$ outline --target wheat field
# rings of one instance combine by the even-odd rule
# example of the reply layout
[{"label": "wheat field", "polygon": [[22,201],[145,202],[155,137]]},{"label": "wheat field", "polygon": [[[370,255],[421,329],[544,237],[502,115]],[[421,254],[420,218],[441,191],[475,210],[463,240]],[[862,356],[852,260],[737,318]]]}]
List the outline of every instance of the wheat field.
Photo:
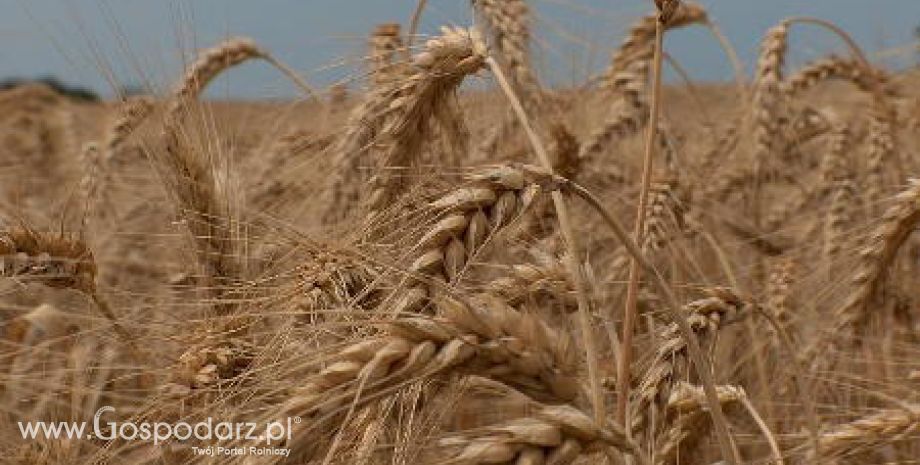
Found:
[{"label": "wheat field", "polygon": [[[421,37],[416,30],[424,0],[407,26],[388,22],[368,31],[367,51],[351,83],[323,88],[310,84],[254,38],[235,37],[201,51],[169,92],[90,103],[73,100],[41,84],[26,84],[0,93],[0,462],[14,464],[570,464],[920,464],[920,183],[918,74],[875,66],[845,32],[819,18],[791,17],[765,31],[755,67],[724,78],[726,83],[662,82],[661,69],[678,62],[661,47],[669,30],[702,27],[723,38],[706,9],[688,1],[658,0],[609,51],[609,64],[598,78],[571,89],[543,83],[531,56],[533,16],[526,0],[473,0],[475,25],[445,26],[438,35]],[[251,60],[273,68],[303,94],[297,101],[216,101],[201,98],[210,82]],[[841,43],[847,53],[789,67],[790,30],[819,29]],[[25,422],[89,422],[102,417],[110,435],[25,437]],[[198,438],[197,425],[227,423],[227,431]],[[240,434],[237,424],[265,427],[264,434]]]}]

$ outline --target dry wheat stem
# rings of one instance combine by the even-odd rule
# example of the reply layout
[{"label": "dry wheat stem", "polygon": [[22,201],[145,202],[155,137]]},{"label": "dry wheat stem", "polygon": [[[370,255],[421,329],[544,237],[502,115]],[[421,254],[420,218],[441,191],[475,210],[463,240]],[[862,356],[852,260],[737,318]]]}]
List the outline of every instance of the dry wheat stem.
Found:
[{"label": "dry wheat stem", "polygon": [[[647,129],[641,184],[633,239],[640,244],[644,241],[646,214],[654,160],[654,150],[661,105],[661,77],[663,40],[665,21],[660,10],[656,21],[653,60],[653,86],[651,107]],[[627,414],[627,405],[629,397],[630,376],[633,354],[633,333],[638,310],[637,301],[639,282],[639,265],[633,257],[630,261],[622,330],[620,359],[618,364],[617,383],[617,402],[616,421],[624,427],[628,425]]]},{"label": "dry wheat stem", "polygon": [[689,354],[706,394],[710,414],[715,425],[723,458],[731,465],[738,465],[740,460],[735,453],[726,418],[719,404],[716,386],[712,376],[711,368],[705,358],[695,335],[692,329],[682,313],[677,299],[667,282],[660,273],[643,255],[637,244],[631,239],[626,231],[616,218],[610,214],[599,199],[581,186],[570,181],[555,177],[551,183],[558,189],[566,189],[582,198],[601,218],[621,244],[625,247],[631,256],[637,260],[644,272],[653,278],[652,283],[664,298],[670,319],[677,324],[682,336],[686,341]]},{"label": "dry wheat stem", "polygon": [[[564,241],[568,251],[567,267],[574,280],[579,311],[579,323],[585,348],[595,421],[599,424],[604,424],[606,411],[598,365],[599,353],[596,347],[592,324],[586,284],[580,264],[580,248],[570,218],[565,199],[561,192],[553,190],[551,194]],[[538,159],[548,173],[552,174],[553,166],[545,147],[530,124],[525,110],[505,77],[498,64],[491,56],[485,61],[496,78],[518,117],[523,128]]]},{"label": "dry wheat stem", "polygon": [[410,24],[406,40],[407,49],[406,54],[408,55],[414,41],[422,15],[427,5],[427,0],[417,0],[416,6],[410,19]]}]

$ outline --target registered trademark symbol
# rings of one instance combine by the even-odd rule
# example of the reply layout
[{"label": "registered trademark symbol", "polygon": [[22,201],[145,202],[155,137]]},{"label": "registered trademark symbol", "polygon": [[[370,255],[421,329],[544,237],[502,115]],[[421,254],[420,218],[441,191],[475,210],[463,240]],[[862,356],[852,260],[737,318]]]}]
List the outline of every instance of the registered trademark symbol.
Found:
[{"label": "registered trademark symbol", "polygon": [[301,423],[301,418],[300,416],[296,416],[295,418],[294,416],[294,423],[297,424]]}]

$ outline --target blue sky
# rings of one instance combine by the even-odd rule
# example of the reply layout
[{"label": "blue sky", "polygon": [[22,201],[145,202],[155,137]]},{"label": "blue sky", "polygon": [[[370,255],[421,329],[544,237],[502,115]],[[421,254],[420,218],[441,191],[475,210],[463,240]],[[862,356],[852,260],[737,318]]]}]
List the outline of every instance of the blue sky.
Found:
[{"label": "blue sky", "polygon": [[[161,90],[170,86],[194,51],[232,35],[248,35],[319,86],[359,75],[366,34],[377,22],[407,22],[416,0],[0,0],[0,77],[53,75],[108,95],[118,85],[149,85]],[[920,20],[920,0],[701,0],[736,47],[750,72],[759,39],[764,31],[783,17],[795,15],[817,16],[841,24],[870,54],[908,45]],[[601,69],[633,18],[651,9],[651,0],[529,0],[537,16],[535,48],[536,63],[546,80],[563,85],[578,82]],[[666,47],[697,80],[729,80],[730,70],[714,39],[701,29],[695,28],[670,34]],[[210,96],[285,97],[296,92],[286,81],[264,65],[248,64],[216,83]],[[433,34],[441,24],[471,24],[469,0],[430,0],[419,32]],[[807,26],[793,34],[793,64],[834,51],[843,51],[837,39]],[[879,62],[892,66],[904,66],[917,60],[917,53],[876,55]]]}]

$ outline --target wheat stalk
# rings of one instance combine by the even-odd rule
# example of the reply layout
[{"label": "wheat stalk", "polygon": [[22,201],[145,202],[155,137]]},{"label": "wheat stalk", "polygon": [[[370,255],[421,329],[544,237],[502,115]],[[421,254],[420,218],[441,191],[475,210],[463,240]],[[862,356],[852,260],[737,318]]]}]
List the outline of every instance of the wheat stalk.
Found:
[{"label": "wheat stalk", "polygon": [[[553,189],[551,195],[561,232],[567,251],[567,267],[574,279],[578,308],[578,315],[580,330],[586,354],[588,374],[590,384],[595,421],[599,424],[603,424],[606,413],[605,401],[601,392],[601,378],[598,366],[599,354],[596,347],[592,326],[590,320],[590,304],[588,300],[588,291],[580,261],[580,243],[574,229],[565,198],[559,190]],[[524,130],[531,147],[534,151],[542,167],[543,174],[554,177],[552,160],[544,145],[531,124],[526,111],[498,64],[492,57],[487,57],[486,62],[518,118],[519,122]]]},{"label": "wheat stalk", "polygon": [[[662,96],[662,62],[665,27],[672,12],[663,10],[664,5],[680,5],[679,0],[672,3],[656,2],[658,13],[655,24],[655,37],[653,49],[653,76],[652,103],[649,111],[641,182],[633,238],[636,243],[642,244],[645,238],[648,202],[654,163],[655,148]],[[630,257],[630,262],[626,298],[623,312],[622,347],[617,368],[617,405],[616,418],[619,425],[629,428],[627,413],[630,386],[629,382],[633,355],[633,337],[638,310],[637,306],[640,274],[641,270],[637,258]]]}]

